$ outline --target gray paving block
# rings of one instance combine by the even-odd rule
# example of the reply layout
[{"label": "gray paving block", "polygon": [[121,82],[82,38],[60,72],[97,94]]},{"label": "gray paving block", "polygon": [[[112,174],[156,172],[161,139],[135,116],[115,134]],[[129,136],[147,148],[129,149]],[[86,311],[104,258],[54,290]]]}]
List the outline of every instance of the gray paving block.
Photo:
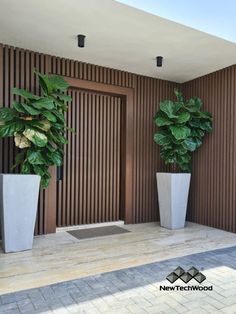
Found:
[{"label": "gray paving block", "polygon": [[9,303],[1,305],[0,306],[0,313],[3,313],[4,311],[15,310],[13,309],[18,309],[17,303],[15,302],[11,303]]},{"label": "gray paving block", "polygon": [[27,293],[23,292],[19,292],[17,293],[13,293],[2,295],[1,298],[2,304],[5,304],[19,301],[25,299],[27,299],[28,298]]}]

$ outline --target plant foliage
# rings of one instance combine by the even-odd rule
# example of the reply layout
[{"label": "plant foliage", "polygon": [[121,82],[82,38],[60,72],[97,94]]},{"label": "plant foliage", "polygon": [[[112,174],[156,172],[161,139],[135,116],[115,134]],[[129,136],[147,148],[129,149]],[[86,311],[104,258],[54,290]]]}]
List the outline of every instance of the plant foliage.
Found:
[{"label": "plant foliage", "polygon": [[174,90],[177,101],[165,100],[160,103],[160,107],[154,118],[154,122],[158,127],[158,131],[154,135],[154,141],[161,146],[160,151],[161,158],[165,161],[166,164],[176,164],[180,170],[189,172],[191,169],[190,165],[191,161],[191,153],[202,145],[203,138],[206,133],[210,133],[212,130],[212,117],[210,113],[201,111],[202,104],[202,100],[196,97],[186,100],[185,101],[182,93],[176,89]]},{"label": "plant foliage", "polygon": [[42,188],[46,188],[50,181],[50,175],[48,168],[54,165],[61,166],[63,162],[63,156],[64,152],[63,147],[68,141],[64,136],[66,128],[66,124],[64,114],[67,109],[65,103],[71,101],[71,97],[65,94],[68,88],[68,84],[62,77],[45,75],[35,71],[38,78],[40,86],[42,90],[42,96],[35,95],[30,92],[23,89],[14,88],[12,93],[18,97],[21,101],[14,101],[11,108],[0,108],[0,137],[14,137],[15,146],[20,149],[15,158],[15,164],[13,168],[19,166],[21,174],[36,174],[41,176],[41,184]]}]

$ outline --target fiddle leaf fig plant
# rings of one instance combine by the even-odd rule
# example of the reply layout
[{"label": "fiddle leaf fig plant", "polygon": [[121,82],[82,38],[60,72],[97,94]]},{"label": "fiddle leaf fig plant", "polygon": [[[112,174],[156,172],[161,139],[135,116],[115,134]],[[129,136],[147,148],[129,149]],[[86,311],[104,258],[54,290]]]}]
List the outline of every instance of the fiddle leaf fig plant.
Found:
[{"label": "fiddle leaf fig plant", "polygon": [[178,168],[184,172],[191,172],[191,153],[197,149],[202,145],[203,137],[208,133],[212,132],[212,116],[209,112],[201,111],[202,103],[202,99],[195,97],[188,100],[185,100],[181,92],[177,88],[174,91],[177,101],[165,100],[160,103],[160,107],[154,118],[154,122],[158,127],[158,131],[154,135],[154,141],[161,146],[160,151],[161,158],[165,161],[166,164],[172,164],[174,169]]},{"label": "fiddle leaf fig plant", "polygon": [[71,97],[66,94],[68,87],[67,82],[61,76],[50,76],[34,71],[39,80],[39,84],[42,90],[42,96],[38,96],[26,90],[15,88],[11,91],[14,95],[19,96],[20,101],[14,101],[11,108],[0,108],[0,137],[14,137],[15,146],[19,148],[18,152],[15,157],[15,164],[13,168],[19,166],[21,174],[36,174],[41,176],[41,185],[44,189],[49,185],[50,179],[49,167],[55,165],[60,167],[63,163],[63,156],[64,152],[63,147],[67,142],[64,134],[67,129],[64,114],[67,110],[66,102],[71,101]]}]

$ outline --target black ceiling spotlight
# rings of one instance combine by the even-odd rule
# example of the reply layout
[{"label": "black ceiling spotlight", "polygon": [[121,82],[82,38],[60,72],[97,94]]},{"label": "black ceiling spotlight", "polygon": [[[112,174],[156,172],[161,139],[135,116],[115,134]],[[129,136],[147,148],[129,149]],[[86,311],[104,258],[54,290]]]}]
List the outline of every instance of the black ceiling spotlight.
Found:
[{"label": "black ceiling spotlight", "polygon": [[78,47],[83,48],[84,48],[85,44],[85,38],[86,36],[82,34],[78,34],[80,35],[77,35],[78,41]]},{"label": "black ceiling spotlight", "polygon": [[163,59],[163,57],[161,56],[157,56],[156,59],[156,66],[158,67],[162,67]]}]

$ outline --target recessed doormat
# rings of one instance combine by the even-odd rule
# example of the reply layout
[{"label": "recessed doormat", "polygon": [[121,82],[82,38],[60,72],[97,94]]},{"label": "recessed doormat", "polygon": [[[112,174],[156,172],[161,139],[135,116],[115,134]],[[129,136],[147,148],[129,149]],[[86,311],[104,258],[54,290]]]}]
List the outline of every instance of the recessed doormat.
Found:
[{"label": "recessed doormat", "polygon": [[114,225],[112,226],[101,227],[91,228],[81,229],[66,231],[70,234],[78,239],[83,239],[99,237],[112,235],[126,233],[131,232],[123,228]]}]

